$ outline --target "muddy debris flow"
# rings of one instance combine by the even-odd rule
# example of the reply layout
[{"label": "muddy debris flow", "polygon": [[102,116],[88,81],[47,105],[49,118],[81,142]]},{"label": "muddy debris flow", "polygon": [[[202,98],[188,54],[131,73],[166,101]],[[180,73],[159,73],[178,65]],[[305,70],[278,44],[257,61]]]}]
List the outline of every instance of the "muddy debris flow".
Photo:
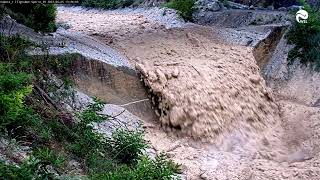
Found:
[{"label": "muddy debris flow", "polygon": [[[137,64],[137,70],[141,73],[144,83],[148,87],[150,92],[156,95],[158,100],[156,113],[158,114],[161,123],[178,129],[183,133],[198,139],[214,140],[218,136],[224,132],[243,126],[258,131],[275,123],[278,119],[279,112],[272,96],[271,90],[265,87],[265,83],[259,74],[259,70],[252,55],[245,50],[238,48],[232,48],[232,54],[229,46],[220,46],[210,43],[205,43],[197,39],[204,48],[198,48],[190,49],[190,55],[182,56],[185,52],[186,48],[180,50],[175,48],[179,42],[175,42],[168,38],[163,46],[168,49],[167,54],[174,52],[180,56],[179,61],[175,61],[170,55],[161,62],[159,61],[148,64]],[[209,53],[200,49],[212,49]],[[185,41],[190,40],[190,37],[185,36]],[[192,42],[188,42],[192,47]]]},{"label": "muddy debris flow", "polygon": [[[294,82],[286,80],[289,78],[285,55],[281,54],[287,52],[287,45],[282,38],[275,37],[265,40],[258,51],[248,45],[253,39],[255,43],[262,40],[265,31],[258,33],[245,32],[235,28],[207,27],[183,22],[170,13],[168,18],[162,8],[110,11],[91,10],[69,7],[59,7],[58,12],[58,22],[70,24],[69,32],[81,32],[109,45],[123,55],[127,57],[130,67],[135,67],[145,85],[155,109],[149,109],[159,116],[155,118],[144,118],[150,115],[140,117],[144,124],[146,135],[156,153],[165,152],[176,162],[182,164],[182,179],[243,180],[284,180],[316,180],[320,179],[320,110],[318,106],[318,86],[316,82],[320,82],[319,74],[307,76],[304,70],[296,74],[292,73]],[[262,60],[263,71],[258,67],[255,56]],[[134,111],[138,114],[140,104],[136,104]],[[282,29],[275,34],[282,35]],[[266,52],[268,57],[263,59]],[[274,52],[264,48],[271,48]],[[269,81],[265,81],[261,74]],[[254,25],[253,29],[259,31]],[[266,84],[271,85],[269,89]]]}]

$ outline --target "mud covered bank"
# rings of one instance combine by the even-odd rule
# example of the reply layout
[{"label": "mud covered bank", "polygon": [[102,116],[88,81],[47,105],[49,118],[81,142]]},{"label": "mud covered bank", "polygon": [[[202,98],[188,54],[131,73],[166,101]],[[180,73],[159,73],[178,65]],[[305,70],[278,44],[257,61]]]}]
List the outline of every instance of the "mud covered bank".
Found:
[{"label": "mud covered bank", "polygon": [[72,62],[72,73],[71,77],[77,89],[89,95],[90,96],[97,97],[106,102],[111,104],[115,104],[126,108],[127,110],[145,120],[154,119],[154,114],[152,110],[151,105],[146,92],[135,70],[128,67],[124,66],[117,67],[103,62],[98,60],[90,59],[82,56],[78,56],[78,58]]},{"label": "mud covered bank", "polygon": [[257,64],[262,71],[269,62],[280,40],[288,27],[284,26],[279,26],[271,29],[271,31],[267,36],[267,37],[260,41],[254,48],[253,53],[254,57],[256,60]]},{"label": "mud covered bank", "polygon": [[72,66],[73,78],[77,87],[81,90],[88,93],[92,96],[100,97],[101,98],[109,103],[124,104],[134,101],[145,99],[146,95],[135,71],[126,67],[116,67],[96,60],[79,57],[74,61]]}]

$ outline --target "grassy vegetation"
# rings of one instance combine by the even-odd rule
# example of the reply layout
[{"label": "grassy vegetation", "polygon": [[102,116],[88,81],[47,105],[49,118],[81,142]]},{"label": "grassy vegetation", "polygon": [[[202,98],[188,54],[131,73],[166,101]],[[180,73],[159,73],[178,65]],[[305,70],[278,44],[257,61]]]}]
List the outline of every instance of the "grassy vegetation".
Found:
[{"label": "grassy vegetation", "polygon": [[289,52],[288,60],[292,63],[294,59],[295,60],[299,59],[302,63],[307,64],[311,63],[315,70],[320,71],[320,11],[312,8],[306,3],[303,0],[304,8],[309,14],[309,18],[307,19],[307,23],[301,23],[295,22],[289,32],[287,36],[288,42],[296,46]]},{"label": "grassy vegetation", "polygon": [[32,180],[30,179],[38,180],[51,179],[55,179],[54,174],[47,171],[43,168],[46,164],[42,162],[35,159],[31,159],[23,162],[19,167],[14,165],[7,164],[1,161],[0,162],[0,175],[3,179],[18,180]]},{"label": "grassy vegetation", "polygon": [[119,168],[115,171],[109,172],[95,176],[94,179],[100,179],[121,180],[163,180],[178,179],[178,178],[173,176],[172,171],[177,171],[180,169],[179,168],[176,164],[169,160],[167,160],[167,158],[164,154],[160,154],[154,159],[150,159],[150,158],[146,156],[142,156],[138,161],[135,167],[136,168],[129,168],[125,166]]},{"label": "grassy vegetation", "polygon": [[194,11],[194,8],[195,0],[170,0],[169,2],[164,4],[164,6],[169,8],[177,10],[179,13],[185,20],[192,21],[192,15]]},{"label": "grassy vegetation", "polygon": [[[0,136],[22,142],[30,147],[29,157],[16,165],[0,161],[0,177],[7,179],[55,179],[62,175],[68,174],[69,168],[67,164],[71,159],[80,163],[83,174],[90,179],[161,179],[172,179],[180,167],[161,155],[152,160],[142,153],[148,145],[144,138],[142,131],[130,131],[126,129],[117,129],[109,139],[93,131],[92,122],[110,121],[110,117],[97,113],[104,107],[104,103],[98,100],[88,106],[82,111],[73,116],[62,108],[59,100],[51,100],[47,92],[54,91],[54,84],[50,84],[49,70],[61,78],[67,76],[72,68],[73,59],[78,57],[73,55],[62,57],[50,57],[46,56],[30,57],[25,54],[25,49],[33,44],[19,37],[7,37],[0,35]],[[69,80],[64,81],[64,86],[71,84]]]},{"label": "grassy vegetation", "polygon": [[36,31],[43,32],[50,32],[55,31],[56,27],[55,23],[56,11],[56,6],[51,4],[50,5],[38,4],[8,4],[4,5],[0,5],[0,17],[1,19],[1,14],[7,14],[9,15],[19,23],[25,24],[27,26],[32,28]]}]

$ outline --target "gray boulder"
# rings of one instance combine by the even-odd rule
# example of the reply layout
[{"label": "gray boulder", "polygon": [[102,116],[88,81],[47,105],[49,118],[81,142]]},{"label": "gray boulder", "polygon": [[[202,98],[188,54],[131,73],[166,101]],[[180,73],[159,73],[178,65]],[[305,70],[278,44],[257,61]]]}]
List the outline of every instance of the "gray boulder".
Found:
[{"label": "gray boulder", "polygon": [[197,10],[200,11],[214,11],[212,12],[218,11],[223,7],[222,2],[221,4],[219,0],[198,0],[195,4],[196,12]]},{"label": "gray boulder", "polygon": [[289,11],[297,11],[303,8],[303,6],[293,5],[287,8]]},{"label": "gray boulder", "polygon": [[222,3],[218,0],[197,0],[195,4],[195,11],[193,15],[193,17],[196,21],[200,19],[202,19],[209,16],[213,13],[221,10],[225,8],[224,7]]},{"label": "gray boulder", "polygon": [[235,9],[249,9],[249,6],[237,3],[229,1],[227,1],[228,8]]},{"label": "gray boulder", "polygon": [[277,9],[280,11],[286,11],[288,9],[285,7],[281,7]]},{"label": "gray boulder", "polygon": [[274,10],[274,6],[272,5],[271,5],[267,7],[267,10]]},{"label": "gray boulder", "polygon": [[141,129],[142,127],[141,120],[136,116],[131,113],[124,108],[120,106],[111,104],[106,104],[100,114],[109,116],[112,117],[108,120],[98,123],[92,123],[93,127],[93,129],[97,132],[101,134],[105,137],[111,137],[113,132],[114,132],[118,129],[126,129],[132,131],[139,130],[143,130]]}]

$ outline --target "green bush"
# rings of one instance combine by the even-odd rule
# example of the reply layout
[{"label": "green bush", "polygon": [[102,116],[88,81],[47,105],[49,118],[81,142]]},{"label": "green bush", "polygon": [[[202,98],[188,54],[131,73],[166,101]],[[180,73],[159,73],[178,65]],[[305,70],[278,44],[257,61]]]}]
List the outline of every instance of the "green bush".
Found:
[{"label": "green bush", "polygon": [[24,110],[24,100],[26,96],[30,94],[32,90],[32,86],[30,84],[30,75],[22,72],[12,72],[10,66],[2,63],[0,63],[0,127],[1,129],[11,124],[16,122]]},{"label": "green bush", "polygon": [[288,58],[289,62],[293,63],[293,60],[299,59],[302,63],[306,64],[310,63],[314,66],[315,70],[320,70],[320,16],[320,12],[312,8],[308,4],[304,3],[304,8],[309,14],[309,18],[307,19],[307,23],[301,23],[295,22],[291,28],[287,35],[288,43],[296,45],[289,53]]},{"label": "green bush", "polygon": [[0,175],[1,179],[20,180],[41,180],[48,179],[52,180],[56,179],[53,174],[54,173],[47,171],[46,166],[47,164],[34,158],[30,158],[22,163],[20,166],[11,165],[6,163],[2,161],[0,161]]},{"label": "green bush", "polygon": [[20,179],[28,180],[29,179],[31,180],[34,176],[34,172],[30,169],[23,166],[20,168],[16,166],[8,164],[2,161],[0,161],[0,177],[7,179],[17,180]]},{"label": "green bush", "polygon": [[136,162],[141,155],[143,150],[148,147],[146,142],[144,139],[143,132],[139,131],[130,131],[122,129],[117,129],[112,135],[112,140],[110,141],[112,149],[112,154],[114,154],[114,157],[122,163],[130,164]]},{"label": "green bush", "polygon": [[43,147],[41,148],[37,148],[33,151],[32,155],[37,159],[41,160],[41,161],[51,165],[56,169],[62,168],[65,165],[66,159],[63,155],[55,152],[51,149],[47,147]]},{"label": "green bush", "polygon": [[[100,122],[108,119],[111,117],[98,114],[97,112],[102,110],[104,103],[96,99],[94,103],[90,104],[85,110],[78,115],[81,121],[74,127],[74,131],[77,133],[78,139],[75,143],[71,144],[71,150],[79,157],[85,157],[91,161],[89,162],[94,162],[93,159],[95,159],[98,161],[102,161],[101,158],[107,162],[108,158],[116,163],[117,161],[121,163],[130,163],[137,160],[146,146],[146,142],[144,141],[142,132],[138,131],[130,131],[119,129],[113,133],[112,138],[105,141],[102,136],[94,132],[91,125],[87,125],[93,122]],[[89,164],[89,168],[90,167],[97,169],[95,164],[93,163]],[[100,162],[97,166],[103,166]],[[82,151],[83,149],[87,149],[89,151]],[[86,153],[89,152],[93,152],[91,153]]]},{"label": "green bush", "polygon": [[17,20],[17,22],[24,24],[29,27],[33,28],[35,31],[46,32],[51,32],[56,30],[55,20],[56,14],[56,6],[52,4],[47,5],[41,4],[7,4],[9,5],[1,6],[0,10],[4,11],[5,14],[9,14],[13,19]]},{"label": "green bush", "polygon": [[192,21],[192,15],[194,11],[194,8],[195,0],[170,0],[168,3],[164,4],[164,6],[169,8],[177,10],[182,17],[186,20]]},{"label": "green bush", "polygon": [[145,180],[163,180],[180,179],[175,175],[180,171],[180,167],[167,158],[164,154],[160,154],[154,159],[152,159],[146,156],[142,156],[138,161],[136,166],[132,168],[131,168],[127,166],[123,166],[114,171],[105,173],[103,174],[98,174],[92,179],[97,179],[120,180],[138,180],[136,179]]},{"label": "green bush", "polygon": [[[32,46],[32,43],[18,36],[16,36],[6,37],[1,34],[0,35],[0,60],[1,62],[10,63],[19,63],[22,61],[26,61],[25,57],[24,59],[25,52],[24,52],[27,47]],[[18,70],[22,70],[20,69],[15,69]],[[19,66],[21,65],[20,63]]]},{"label": "green bush", "polygon": [[157,180],[168,179],[172,179],[175,175],[175,173],[181,172],[180,167],[180,166],[176,164],[172,161],[167,158],[165,154],[159,154],[155,159],[151,159],[147,156],[143,156],[139,161],[137,165],[135,170],[136,176],[138,176],[139,177],[135,179]]}]

